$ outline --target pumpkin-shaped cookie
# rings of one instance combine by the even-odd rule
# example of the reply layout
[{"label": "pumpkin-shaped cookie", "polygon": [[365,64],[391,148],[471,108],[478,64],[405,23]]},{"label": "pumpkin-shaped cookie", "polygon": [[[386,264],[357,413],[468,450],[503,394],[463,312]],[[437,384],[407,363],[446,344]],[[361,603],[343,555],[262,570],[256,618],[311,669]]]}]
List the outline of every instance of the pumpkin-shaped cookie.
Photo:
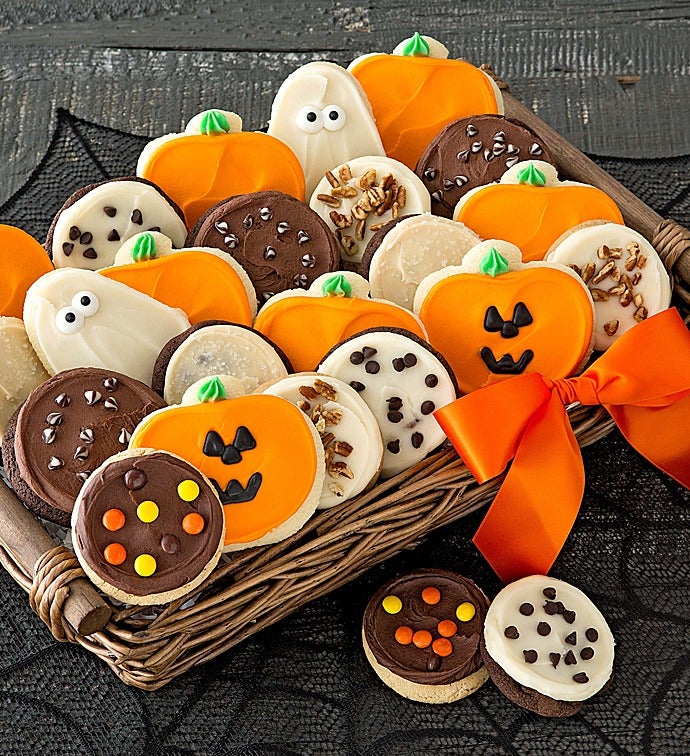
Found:
[{"label": "pumpkin-shaped cookie", "polygon": [[220,319],[250,326],[256,313],[256,294],[247,274],[233,258],[214,248],[197,248],[173,250],[171,240],[158,232],[145,232],[129,239],[116,254],[115,265],[98,271],[101,275],[124,284],[186,314],[191,324],[210,319]]},{"label": "pumpkin-shaped cookie", "polygon": [[382,54],[365,55],[354,61],[348,68],[361,84],[371,104],[378,128],[387,154],[414,169],[420,157],[433,138],[448,124],[454,120],[476,114],[503,112],[503,100],[491,77],[466,61],[448,59],[448,50],[433,39],[416,34],[396,49],[392,55]]},{"label": "pumpkin-shaped cookie", "polygon": [[524,262],[542,260],[554,242],[566,231],[586,221],[601,220],[624,224],[621,212],[613,200],[597,187],[570,181],[559,181],[556,169],[545,161],[526,161],[518,163],[506,171],[499,182],[476,188],[463,196],[455,208],[454,219],[463,223],[485,239],[497,238],[511,242],[521,249]]},{"label": "pumpkin-shaped cookie", "polygon": [[325,474],[323,446],[314,425],[296,406],[281,397],[259,394],[236,398],[204,402],[194,405],[173,407],[154,413],[138,426],[131,439],[130,448],[152,448],[168,451],[185,459],[206,475],[217,490],[225,511],[224,551],[228,551],[277,542],[296,532],[314,512],[319,501]]},{"label": "pumpkin-shaped cookie", "polygon": [[297,158],[288,146],[278,139],[262,132],[243,132],[241,119],[233,113],[217,110],[209,110],[196,115],[188,124],[184,132],[170,134],[155,139],[144,148],[137,165],[137,175],[150,180],[162,188],[182,208],[188,228],[193,226],[208,209],[229,196],[268,190],[277,190],[303,200],[305,196],[304,174]]},{"label": "pumpkin-shaped cookie", "polygon": [[519,248],[500,240],[489,240],[481,243],[468,252],[461,265],[433,273],[422,281],[415,297],[415,309],[428,331],[430,343],[444,355],[454,370],[460,389],[469,392],[497,379],[526,372],[539,372],[553,379],[566,377],[578,371],[592,351],[594,314],[592,298],[579,276],[569,268],[545,262],[522,263]]},{"label": "pumpkin-shaped cookie", "polygon": [[317,278],[308,291],[290,290],[275,296],[262,308],[255,323],[255,329],[266,336],[284,352],[296,371],[313,370],[326,352],[340,342],[370,328],[391,328],[407,330],[422,338],[427,338],[418,318],[403,308],[388,301],[369,299],[369,286],[366,280],[357,274],[345,272],[337,274],[327,274]]},{"label": "pumpkin-shaped cookie", "polygon": [[23,316],[23,307],[26,291],[34,281],[44,274],[52,270],[53,266],[44,248],[31,236],[20,228],[2,224],[0,228],[0,269],[2,273],[0,280],[0,316],[19,318]]}]

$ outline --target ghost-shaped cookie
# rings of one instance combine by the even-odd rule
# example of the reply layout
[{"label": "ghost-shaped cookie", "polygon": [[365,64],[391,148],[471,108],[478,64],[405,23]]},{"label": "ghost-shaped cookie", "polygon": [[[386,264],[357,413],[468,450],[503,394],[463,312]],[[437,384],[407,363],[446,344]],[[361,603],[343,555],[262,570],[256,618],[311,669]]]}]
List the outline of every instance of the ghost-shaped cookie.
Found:
[{"label": "ghost-shaped cookie", "polygon": [[65,268],[42,275],[28,290],[24,306],[24,320],[28,337],[35,351],[50,374],[77,367],[98,367],[117,371],[150,385],[154,362],[165,343],[189,327],[189,321],[181,310],[171,308],[121,283],[107,279],[95,272],[72,268]]},{"label": "ghost-shaped cookie", "polygon": [[286,143],[296,155],[302,165],[306,182],[306,194],[308,198],[327,170],[360,156],[386,154],[367,98],[361,86],[352,74],[334,63],[317,61],[306,64],[295,71],[282,83],[273,103],[268,133]]}]

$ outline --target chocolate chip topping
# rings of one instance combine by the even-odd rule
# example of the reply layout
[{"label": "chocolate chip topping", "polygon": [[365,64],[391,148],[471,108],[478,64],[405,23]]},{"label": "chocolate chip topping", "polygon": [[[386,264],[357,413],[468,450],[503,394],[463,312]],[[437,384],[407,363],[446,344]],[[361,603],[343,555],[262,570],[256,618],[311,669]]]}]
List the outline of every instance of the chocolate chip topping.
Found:
[{"label": "chocolate chip topping", "polygon": [[406,353],[403,358],[403,362],[406,367],[414,367],[417,363],[417,356],[412,353]]},{"label": "chocolate chip topping", "polygon": [[549,657],[554,668],[557,668],[561,658],[561,654],[559,653],[553,652],[549,654]]},{"label": "chocolate chip topping", "polygon": [[594,628],[588,628],[585,633],[587,640],[593,643],[597,641],[599,636],[598,631]]},{"label": "chocolate chip topping", "polygon": [[71,226],[69,232],[69,238],[71,241],[75,241],[79,238],[81,234],[80,229],[76,226]]},{"label": "chocolate chip topping", "polygon": [[589,682],[589,679],[586,673],[582,672],[575,674],[572,679],[576,682],[579,683],[584,683],[582,684]]},{"label": "chocolate chip topping", "polygon": [[392,364],[396,372],[402,372],[405,368],[405,366],[403,358],[395,358],[392,360]]},{"label": "chocolate chip topping", "polygon": [[581,659],[588,660],[592,659],[595,654],[594,650],[590,647],[585,647],[581,650],[580,655]]},{"label": "chocolate chip topping", "polygon": [[552,587],[548,587],[544,589],[543,588],[542,594],[547,598],[553,600],[556,598],[556,589]]},{"label": "chocolate chip topping", "polygon": [[111,206],[105,206],[103,209],[105,214],[109,217],[112,218],[117,214],[117,210],[115,207]]},{"label": "chocolate chip topping", "polygon": [[351,353],[350,358],[349,357],[351,363],[357,365],[361,364],[364,360],[364,356],[362,352],[358,351],[354,351],[356,352]]},{"label": "chocolate chip topping", "polygon": [[421,403],[421,410],[422,414],[427,415],[431,414],[435,409],[435,402],[428,400]]},{"label": "chocolate chip topping", "polygon": [[138,490],[144,487],[147,482],[147,478],[144,472],[136,468],[132,468],[125,473],[124,478],[124,484],[128,490]]},{"label": "chocolate chip topping", "polygon": [[119,241],[121,238],[119,233],[116,229],[112,229],[109,233],[107,237],[107,240],[112,242],[117,241]]},{"label": "chocolate chip topping", "polygon": [[537,626],[537,631],[539,635],[544,636],[548,636],[551,632],[551,626],[546,622],[539,622]]},{"label": "chocolate chip topping", "polygon": [[411,441],[413,448],[417,449],[421,447],[424,439],[423,434],[419,432],[414,432],[411,437]]},{"label": "chocolate chip topping", "polygon": [[366,363],[365,368],[366,372],[370,374],[377,374],[380,370],[380,365],[376,360],[371,360]]},{"label": "chocolate chip topping", "polygon": [[366,388],[364,384],[358,381],[350,381],[350,385],[354,390],[358,392],[362,392]]},{"label": "chocolate chip topping", "polygon": [[566,654],[564,658],[564,661],[566,665],[572,665],[577,664],[577,660],[572,650],[569,650]]},{"label": "chocolate chip topping", "polygon": [[536,662],[538,658],[538,654],[536,650],[524,650],[523,652],[525,663],[532,664]]},{"label": "chocolate chip topping", "polygon": [[98,255],[95,249],[91,247],[88,248],[82,252],[83,257],[87,259],[97,259]]},{"label": "chocolate chip topping", "polygon": [[578,632],[574,631],[573,632],[566,636],[564,640],[566,644],[573,645],[573,646],[577,645],[577,633]]},{"label": "chocolate chip topping", "polygon": [[563,617],[565,621],[569,624],[573,624],[575,622],[576,618],[576,612],[571,610],[565,610],[563,613]]},{"label": "chocolate chip topping", "polygon": [[62,245],[62,249],[64,254],[68,257],[72,253],[74,248],[74,244],[69,242],[64,242]]},{"label": "chocolate chip topping", "polygon": [[556,603],[552,601],[546,601],[544,605],[544,610],[547,615],[556,615],[558,612],[558,608]]},{"label": "chocolate chip topping", "polygon": [[397,454],[400,452],[400,443],[399,439],[395,439],[388,442],[386,447],[390,453]]},{"label": "chocolate chip topping", "polygon": [[136,225],[143,225],[143,218],[142,214],[140,210],[135,208],[131,214],[131,221]]},{"label": "chocolate chip topping", "polygon": [[531,616],[534,611],[534,607],[530,602],[526,602],[521,604],[519,608],[520,614],[527,616]]},{"label": "chocolate chip topping", "polygon": [[428,374],[425,378],[425,385],[430,388],[434,388],[438,383],[438,377],[434,374]]},{"label": "chocolate chip topping", "polygon": [[403,419],[403,414],[397,411],[388,411],[387,416],[388,420],[392,423],[400,423]]},{"label": "chocolate chip topping", "polygon": [[362,350],[363,355],[365,359],[369,359],[377,354],[377,349],[376,349],[372,347],[365,346]]},{"label": "chocolate chip topping", "polygon": [[394,396],[387,400],[389,410],[400,410],[403,404],[401,397]]},{"label": "chocolate chip topping", "polygon": [[512,640],[519,638],[519,633],[518,628],[512,625],[505,628],[504,632],[504,636]]},{"label": "chocolate chip topping", "polygon": [[179,552],[180,548],[180,542],[178,538],[171,534],[167,534],[162,536],[161,541],[161,546],[162,550],[168,554],[174,555]]}]

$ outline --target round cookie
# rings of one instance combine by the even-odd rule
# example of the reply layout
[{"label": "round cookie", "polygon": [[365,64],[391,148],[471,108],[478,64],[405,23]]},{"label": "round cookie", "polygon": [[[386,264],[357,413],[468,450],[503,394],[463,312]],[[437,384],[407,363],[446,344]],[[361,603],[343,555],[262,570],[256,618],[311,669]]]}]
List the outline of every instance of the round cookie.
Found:
[{"label": "round cookie", "polygon": [[168,342],[161,351],[155,364],[152,383],[153,389],[163,396],[168,404],[179,404],[186,390],[197,381],[212,375],[227,374],[242,381],[248,393],[253,391],[262,383],[286,376],[292,369],[289,361],[271,341],[253,329],[222,321],[211,320],[198,323]]},{"label": "round cookie", "polygon": [[619,224],[593,222],[572,229],[555,242],[545,259],[572,268],[585,282],[594,300],[595,316],[595,349],[603,351],[634,325],[669,307],[671,299],[671,286],[668,274],[654,247],[640,233]]},{"label": "round cookie", "polygon": [[10,420],[2,441],[2,448],[8,479],[19,496],[33,512],[61,525],[69,525],[73,505],[82,485],[96,467],[110,456],[127,448],[132,432],[142,418],[165,404],[149,387],[120,373],[93,368],[80,368],[59,373],[37,387]]},{"label": "round cookie", "polygon": [[290,288],[299,287],[306,288],[321,274],[337,270],[339,266],[339,250],[327,224],[303,202],[278,191],[264,191],[229,198],[214,206],[201,217],[188,236],[186,246],[216,247],[234,258],[246,271],[255,289],[260,304],[275,294]]},{"label": "round cookie", "polygon": [[473,188],[498,181],[506,170],[521,161],[535,158],[553,164],[553,160],[543,140],[522,122],[499,115],[484,114],[459,119],[447,125],[430,143],[418,161],[415,171],[427,188],[431,196],[431,211],[436,215],[452,219],[455,206],[462,196]]},{"label": "round cookie", "polygon": [[405,698],[426,703],[448,703],[462,699],[479,688],[489,678],[480,654],[480,639],[489,601],[473,581],[456,574],[442,570],[423,569],[392,580],[377,591],[367,605],[363,619],[362,635],[365,654],[373,669],[384,683]]},{"label": "round cookie", "polygon": [[304,169],[307,197],[311,194],[325,172],[335,165],[363,155],[386,155],[374,120],[370,105],[358,81],[346,70],[334,63],[322,61],[313,61],[300,67],[287,77],[281,85],[273,102],[268,129],[269,134],[281,140],[292,149]]},{"label": "round cookie", "polygon": [[326,473],[318,508],[326,509],[352,498],[367,489],[377,478],[381,467],[383,455],[383,442],[378,424],[370,409],[356,391],[339,379],[315,373],[298,373],[259,388],[261,393],[282,397],[295,405],[310,418],[319,433],[324,448]]},{"label": "round cookie", "polygon": [[26,291],[34,281],[44,274],[52,270],[53,266],[44,248],[30,235],[21,229],[13,226],[0,224],[0,269],[2,273],[0,280],[0,316],[21,318]]},{"label": "round cookie", "polygon": [[220,558],[224,532],[224,513],[216,491],[206,477],[186,461],[169,453],[154,450],[136,449],[117,454],[104,461],[79,492],[72,515],[73,543],[76,555],[86,574],[98,588],[118,600],[129,604],[150,605],[173,601],[192,591],[210,574]]},{"label": "round cookie", "polygon": [[453,401],[457,395],[455,377],[443,357],[424,341],[410,332],[391,329],[369,329],[343,342],[324,355],[317,372],[337,377],[355,389],[371,409],[379,424],[385,447],[381,477],[388,478],[414,465],[445,440],[445,435],[433,416],[435,410]]},{"label": "round cookie", "polygon": [[49,373],[54,374],[62,370],[90,366],[116,370],[150,385],[154,363],[161,349],[171,338],[189,328],[189,321],[182,311],[168,306],[119,282],[109,280],[93,271],[66,268],[52,271],[39,278],[27,291],[24,308],[24,319],[27,333],[33,347]]},{"label": "round cookie", "polygon": [[416,289],[420,282],[431,273],[451,265],[459,265],[467,251],[481,241],[479,236],[462,224],[433,215],[426,214],[406,217],[377,231],[367,246],[360,267],[360,272],[369,278],[372,297],[389,300],[412,311]]},{"label": "round cookie", "polygon": [[181,210],[163,191],[150,181],[134,177],[125,177],[108,180],[84,187],[70,196],[58,212],[49,229],[45,246],[57,268],[69,267],[96,270],[111,265],[116,252],[122,243],[134,234],[144,231],[161,231],[170,238],[175,246],[182,246],[186,235],[186,228]]},{"label": "round cookie", "polygon": [[372,155],[352,159],[327,171],[312,193],[309,206],[318,213],[328,225],[339,241],[343,262],[357,263],[361,260],[366,246],[374,233],[390,220],[402,214],[430,213],[431,201],[429,195],[420,179],[405,165],[389,157]]},{"label": "round cookie", "polygon": [[206,475],[216,489],[225,510],[224,551],[231,551],[277,542],[297,532],[315,511],[323,486],[325,471],[323,445],[314,425],[297,407],[280,397],[256,394],[225,400],[208,400],[194,405],[170,407],[154,413],[140,423],[131,439],[130,448],[153,448],[166,450],[187,460]]},{"label": "round cookie", "polygon": [[490,676],[500,691],[516,704],[543,716],[564,717],[577,713],[585,700],[595,695],[609,683],[613,673],[614,639],[604,617],[584,593],[568,583],[541,575],[533,575],[509,584],[494,599],[487,613],[482,644],[482,655]]}]

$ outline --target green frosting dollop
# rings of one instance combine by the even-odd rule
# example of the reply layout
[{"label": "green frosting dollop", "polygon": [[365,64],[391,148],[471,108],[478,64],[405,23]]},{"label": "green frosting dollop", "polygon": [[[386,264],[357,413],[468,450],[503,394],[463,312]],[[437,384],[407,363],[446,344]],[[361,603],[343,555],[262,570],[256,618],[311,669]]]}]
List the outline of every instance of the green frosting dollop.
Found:
[{"label": "green frosting dollop", "polygon": [[204,113],[201,119],[200,126],[200,132],[204,135],[214,135],[230,132],[230,125],[228,119],[221,111],[215,110],[209,110]]},{"label": "green frosting dollop", "polygon": [[218,376],[213,376],[202,383],[197,392],[197,398],[199,402],[204,403],[221,401],[227,398],[225,388],[221,380]]},{"label": "green frosting dollop", "polygon": [[540,171],[534,164],[530,162],[517,173],[517,179],[519,184],[527,184],[533,186],[544,186],[546,182],[546,178],[543,172]]},{"label": "green frosting dollop", "polygon": [[337,274],[326,279],[322,285],[322,293],[324,296],[345,297],[352,297],[352,287],[343,274]]},{"label": "green frosting dollop", "polygon": [[481,261],[479,268],[481,273],[485,275],[489,275],[493,277],[509,272],[509,265],[507,260],[493,245]]},{"label": "green frosting dollop", "polygon": [[428,44],[418,32],[415,32],[413,36],[407,40],[405,42],[402,48],[402,53],[404,56],[423,57],[428,57],[430,53],[430,49]]},{"label": "green frosting dollop", "polygon": [[139,235],[136,239],[130,253],[134,262],[139,262],[156,259],[157,254],[155,240],[153,234],[146,232]]}]

